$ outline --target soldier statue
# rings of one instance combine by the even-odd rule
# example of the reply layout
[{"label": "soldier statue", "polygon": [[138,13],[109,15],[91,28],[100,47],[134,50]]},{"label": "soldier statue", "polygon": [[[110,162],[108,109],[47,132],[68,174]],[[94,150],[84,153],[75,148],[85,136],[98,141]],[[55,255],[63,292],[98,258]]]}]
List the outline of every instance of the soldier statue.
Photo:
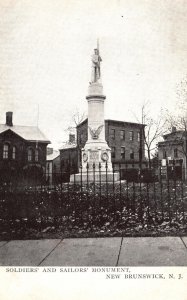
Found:
[{"label": "soldier statue", "polygon": [[94,54],[92,56],[92,70],[91,83],[93,83],[98,82],[101,76],[100,69],[100,63],[102,60],[99,54],[99,51],[97,47],[95,50],[94,48]]}]

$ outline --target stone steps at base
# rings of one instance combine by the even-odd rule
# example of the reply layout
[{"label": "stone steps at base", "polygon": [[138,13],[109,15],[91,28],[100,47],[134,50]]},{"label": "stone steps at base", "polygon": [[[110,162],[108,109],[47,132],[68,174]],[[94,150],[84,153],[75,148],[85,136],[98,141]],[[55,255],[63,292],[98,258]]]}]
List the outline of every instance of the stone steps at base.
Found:
[{"label": "stone steps at base", "polygon": [[112,181],[116,182],[119,181],[119,173],[108,172],[106,177],[106,174],[100,174],[97,172],[96,172],[94,177],[94,174],[80,173],[71,175],[70,178],[70,183],[74,183],[87,182],[91,183],[92,182],[114,182]]}]

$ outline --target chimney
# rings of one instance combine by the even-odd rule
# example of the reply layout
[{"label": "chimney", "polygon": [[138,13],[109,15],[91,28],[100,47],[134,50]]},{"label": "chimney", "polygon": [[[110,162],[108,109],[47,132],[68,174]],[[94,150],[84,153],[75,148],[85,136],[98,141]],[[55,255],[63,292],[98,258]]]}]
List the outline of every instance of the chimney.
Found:
[{"label": "chimney", "polygon": [[172,132],[176,132],[176,127],[174,125],[172,128]]},{"label": "chimney", "polygon": [[74,144],[75,142],[75,134],[69,134],[69,143]]},{"label": "chimney", "polygon": [[12,119],[13,112],[6,112],[6,125],[9,126],[13,126]]}]

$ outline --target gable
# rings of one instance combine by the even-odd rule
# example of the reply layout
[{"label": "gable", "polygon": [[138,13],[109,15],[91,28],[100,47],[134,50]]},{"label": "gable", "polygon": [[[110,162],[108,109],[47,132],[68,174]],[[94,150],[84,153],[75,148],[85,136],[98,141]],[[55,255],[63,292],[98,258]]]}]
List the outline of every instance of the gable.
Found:
[{"label": "gable", "polygon": [[20,136],[10,129],[7,129],[7,130],[0,133],[0,140],[3,139],[1,140],[5,140],[9,141],[8,140],[12,141],[16,140],[14,141],[21,140],[19,141],[24,141],[24,139]]},{"label": "gable", "polygon": [[23,138],[24,140],[29,141],[35,141],[42,142],[47,144],[51,143],[50,142],[40,130],[38,127],[30,126],[22,126],[16,125],[12,126],[8,126],[5,124],[0,124],[0,133],[2,133],[8,130],[10,130],[15,133],[19,136]]}]

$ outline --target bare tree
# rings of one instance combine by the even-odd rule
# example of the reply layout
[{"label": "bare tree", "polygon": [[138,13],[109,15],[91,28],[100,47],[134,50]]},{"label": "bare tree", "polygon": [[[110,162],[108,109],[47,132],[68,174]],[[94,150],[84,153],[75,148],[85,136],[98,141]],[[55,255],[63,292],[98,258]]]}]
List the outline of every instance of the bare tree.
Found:
[{"label": "bare tree", "polygon": [[[87,116],[86,117],[86,113],[81,111],[76,107],[72,114],[71,112],[70,119],[70,126],[65,130],[68,131],[70,133],[71,133],[75,134],[77,143],[76,149],[77,147],[77,155],[78,165],[80,165],[81,161],[81,149],[78,142],[78,135],[77,126],[85,120]],[[70,156],[69,158],[69,162],[71,160]]]},{"label": "bare tree", "polygon": [[162,138],[162,135],[168,131],[165,125],[166,121],[164,117],[162,109],[160,111],[157,117],[155,118],[151,117],[150,108],[150,101],[147,101],[142,104],[141,109],[141,121],[136,116],[136,118],[138,122],[146,125],[144,129],[142,129],[142,141],[144,141],[145,149],[147,153],[148,161],[149,168],[151,168],[151,161],[152,153],[156,150],[157,146],[157,142]]},{"label": "bare tree", "polygon": [[146,125],[144,132],[144,136],[145,148],[147,152],[148,159],[149,165],[149,169],[151,166],[151,155],[153,151],[157,148],[157,142],[161,139],[163,134],[167,132],[167,128],[166,130],[165,125],[166,122],[163,117],[162,114],[162,112],[160,112],[160,113],[155,120],[147,115],[146,115],[144,119],[144,122]]},{"label": "bare tree", "polygon": [[74,112],[72,113],[70,123],[71,124],[67,129],[69,132],[74,131],[75,131],[77,126],[86,118],[86,116],[85,112],[80,112],[80,110],[76,107]]}]

